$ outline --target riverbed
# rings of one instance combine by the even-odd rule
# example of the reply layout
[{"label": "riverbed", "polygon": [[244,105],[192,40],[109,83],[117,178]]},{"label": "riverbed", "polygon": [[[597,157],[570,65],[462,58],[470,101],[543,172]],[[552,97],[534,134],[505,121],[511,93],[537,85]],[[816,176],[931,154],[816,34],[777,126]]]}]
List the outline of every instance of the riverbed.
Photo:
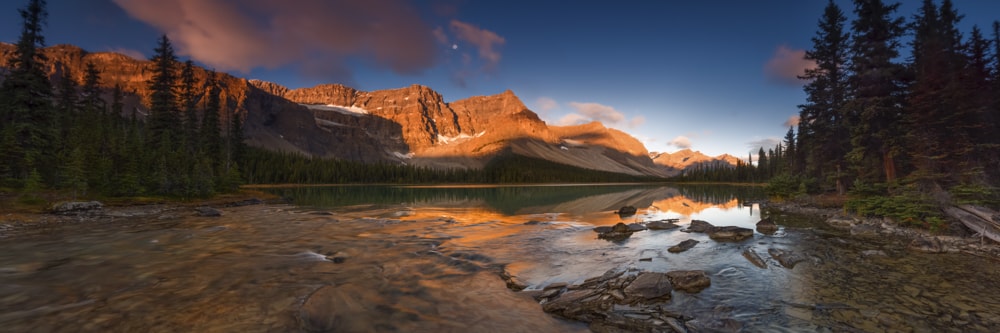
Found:
[{"label": "riverbed", "polygon": [[[960,254],[929,254],[906,251],[906,240],[889,237],[858,237],[826,225],[820,217],[787,215],[761,208],[759,187],[682,187],[638,185],[577,185],[514,187],[344,187],[272,189],[292,203],[223,208],[221,217],[199,216],[188,208],[154,213],[97,217],[87,222],[48,227],[45,231],[0,238],[0,327],[14,332],[43,331],[201,331],[300,331],[316,329],[351,332],[435,331],[454,332],[588,332],[588,325],[548,315],[532,296],[551,285],[575,285],[609,271],[656,272],[703,269],[711,279],[711,286],[697,293],[675,292],[662,309],[681,314],[687,322],[744,331],[865,331],[988,332],[1000,330],[1000,264],[992,259]],[[750,240],[718,243],[704,234],[683,232],[691,220],[751,228],[763,217],[771,217],[781,228],[773,234],[755,233]],[[676,219],[677,229],[639,231],[621,242],[598,239],[593,227]],[[766,254],[773,248],[798,254],[806,260],[789,269]],[[700,242],[683,253],[669,253],[667,248],[690,238]],[[761,254],[767,267],[756,266],[741,255],[748,250]],[[622,217],[611,212],[627,204],[639,208],[638,215]],[[524,291],[512,291],[501,276],[508,276]]]}]

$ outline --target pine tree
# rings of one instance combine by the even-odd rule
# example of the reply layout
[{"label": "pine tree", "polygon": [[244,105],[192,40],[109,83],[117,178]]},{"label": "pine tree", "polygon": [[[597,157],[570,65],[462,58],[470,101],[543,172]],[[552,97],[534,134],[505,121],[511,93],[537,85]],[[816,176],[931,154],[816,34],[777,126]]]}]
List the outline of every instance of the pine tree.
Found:
[{"label": "pine tree", "polygon": [[220,118],[221,107],[220,96],[221,92],[217,80],[217,74],[211,71],[208,76],[208,81],[207,85],[209,90],[200,130],[201,149],[204,156],[208,157],[212,162],[213,170],[219,170],[223,158],[222,151],[222,142]]},{"label": "pine tree", "polygon": [[39,49],[45,45],[42,29],[47,18],[46,4],[44,0],[31,0],[24,9],[18,9],[24,23],[10,64],[9,73],[0,88],[4,105],[0,106],[0,136],[3,140],[0,144],[0,155],[8,166],[0,176],[16,184],[21,183],[33,174],[38,175],[45,181],[55,181],[56,161],[55,149],[58,145],[56,129],[57,116],[51,102],[52,88],[44,69],[44,65],[47,60]]},{"label": "pine tree", "polygon": [[845,115],[848,90],[848,60],[849,36],[844,30],[844,24],[847,20],[842,11],[833,1],[829,1],[819,22],[819,29],[812,39],[813,49],[806,52],[805,58],[816,62],[817,68],[807,70],[802,78],[809,81],[804,87],[807,97],[807,103],[799,106],[800,112],[798,149],[801,153],[804,164],[803,170],[809,176],[824,181],[830,179],[840,194],[846,193],[846,181],[838,170],[846,169],[845,156],[850,147],[847,123]]},{"label": "pine tree", "polygon": [[150,147],[154,151],[164,149],[168,151],[175,147],[163,147],[163,146],[180,138],[180,122],[177,115],[176,70],[177,60],[170,42],[165,34],[159,40],[152,59],[153,65],[153,75],[149,83],[151,92],[150,103],[150,118],[148,122],[149,131],[148,132]]},{"label": "pine tree", "polygon": [[81,91],[83,96],[82,104],[85,112],[95,116],[102,115],[106,112],[105,102],[101,96],[100,79],[100,72],[94,63],[88,62],[86,65],[84,80]]},{"label": "pine tree", "polygon": [[790,127],[784,138],[784,144],[786,148],[784,154],[784,166],[786,171],[790,173],[796,173],[797,165],[795,156],[797,155],[796,146],[796,138],[794,130],[794,127]]},{"label": "pine tree", "polygon": [[194,74],[194,66],[192,61],[189,60],[184,63],[181,73],[180,98],[180,105],[182,106],[185,117],[184,124],[184,132],[186,145],[189,152],[193,153],[197,145],[198,124],[197,105],[197,98],[195,86],[196,82]]},{"label": "pine tree", "polygon": [[853,98],[847,107],[850,124],[852,149],[847,156],[853,170],[862,181],[870,183],[883,182],[893,182],[897,179],[898,158],[903,150],[902,141],[905,131],[901,124],[905,94],[904,67],[892,60],[898,57],[899,39],[905,31],[902,17],[892,17],[900,4],[885,5],[881,0],[855,0],[855,13],[857,17],[852,23],[851,64],[850,90]]}]

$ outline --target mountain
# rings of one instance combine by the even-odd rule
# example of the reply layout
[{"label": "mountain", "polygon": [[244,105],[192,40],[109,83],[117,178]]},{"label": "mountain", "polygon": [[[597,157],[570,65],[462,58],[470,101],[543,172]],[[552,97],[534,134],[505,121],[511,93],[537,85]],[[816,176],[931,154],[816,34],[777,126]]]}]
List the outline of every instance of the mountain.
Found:
[{"label": "mountain", "polygon": [[[366,162],[404,163],[435,168],[481,168],[494,159],[512,155],[520,155],[583,168],[627,174],[664,177],[672,174],[670,170],[654,163],[642,143],[623,132],[605,127],[597,122],[575,126],[548,126],[511,91],[489,96],[478,96],[447,103],[440,94],[425,86],[415,85],[403,88],[367,92],[336,84],[325,84],[309,88],[289,89],[278,84],[220,74],[218,80],[222,89],[223,121],[235,116],[244,117],[246,141],[249,145],[272,150],[292,151],[314,156],[338,158]],[[126,94],[126,115],[134,111],[139,118],[146,116],[150,92],[147,83],[151,75],[152,63],[111,52],[88,52],[72,45],[57,45],[41,50],[49,60],[47,71],[55,82],[66,73],[81,82],[86,64],[91,61],[101,72],[101,85],[109,89],[118,84]],[[9,44],[0,44],[0,67],[6,67],[15,46]],[[195,68],[197,84],[204,85],[209,72],[201,68]],[[206,100],[204,95],[199,97],[199,106]]]},{"label": "mountain", "polygon": [[727,154],[723,154],[718,156],[712,157],[704,154],[699,151],[693,151],[689,149],[684,149],[671,153],[663,153],[653,152],[648,155],[653,160],[655,164],[679,171],[694,167],[705,165],[718,165],[735,166],[740,158]]}]

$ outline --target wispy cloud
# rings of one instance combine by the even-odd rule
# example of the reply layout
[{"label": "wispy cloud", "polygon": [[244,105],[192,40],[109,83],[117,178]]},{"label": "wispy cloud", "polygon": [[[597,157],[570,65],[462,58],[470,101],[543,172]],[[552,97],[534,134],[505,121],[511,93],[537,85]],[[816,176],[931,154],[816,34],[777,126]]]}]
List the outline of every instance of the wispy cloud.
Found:
[{"label": "wispy cloud", "polygon": [[626,126],[630,128],[634,128],[644,123],[646,119],[642,116],[637,116],[627,120],[626,116],[611,106],[595,103],[570,102],[567,104],[576,111],[566,115],[559,120],[558,124],[563,126],[572,125],[578,125],[594,121],[598,121],[607,126],[615,127]]},{"label": "wispy cloud", "polygon": [[800,116],[796,115],[791,115],[783,124],[783,126],[786,127],[798,126],[798,125],[800,121]]},{"label": "wispy cloud", "polygon": [[666,144],[675,147],[679,149],[690,149],[692,146],[691,140],[689,137],[681,135],[674,138]]},{"label": "wispy cloud", "polygon": [[748,148],[752,154],[756,154],[762,147],[766,151],[772,149],[778,145],[781,141],[781,139],[774,137],[769,137],[765,138],[756,138],[746,143]]},{"label": "wispy cloud", "polygon": [[456,20],[451,20],[449,26],[459,42],[463,42],[471,44],[475,46],[478,52],[478,57],[484,62],[483,69],[489,71],[494,70],[499,63],[502,57],[498,49],[505,43],[505,39],[494,32],[480,28],[472,24]]},{"label": "wispy cloud", "polygon": [[537,111],[546,112],[554,109],[558,107],[558,103],[553,99],[549,97],[539,97],[535,103]]},{"label": "wispy cloud", "polygon": [[327,78],[350,79],[351,72],[346,63],[352,59],[364,59],[379,67],[403,74],[414,74],[433,66],[438,52],[433,31],[410,2],[402,0],[333,1],[311,0],[290,1],[272,0],[217,0],[213,1],[193,0],[112,0],[131,16],[152,26],[167,34],[174,42],[179,54],[189,56],[193,59],[220,70],[247,72],[256,68],[275,68],[283,66],[296,66],[304,73]]},{"label": "wispy cloud", "polygon": [[806,70],[818,67],[814,61],[805,59],[805,50],[795,49],[789,47],[785,45],[781,45],[776,50],[774,54],[771,58],[765,65],[764,70],[768,78],[774,82],[791,85],[801,85],[802,81],[797,76],[804,75]]}]

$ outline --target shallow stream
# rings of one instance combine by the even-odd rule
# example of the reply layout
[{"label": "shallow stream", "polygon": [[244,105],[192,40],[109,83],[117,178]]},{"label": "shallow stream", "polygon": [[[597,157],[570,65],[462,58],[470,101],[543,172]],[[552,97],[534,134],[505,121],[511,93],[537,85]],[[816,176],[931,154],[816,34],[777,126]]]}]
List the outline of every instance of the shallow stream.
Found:
[{"label": "shallow stream", "polygon": [[[574,284],[616,268],[651,271],[706,270],[712,286],[694,295],[675,291],[667,309],[704,322],[733,319],[743,331],[840,331],[1000,332],[1000,261],[968,255],[906,252],[904,240],[883,237],[862,239],[825,226],[819,218],[772,214],[781,229],[773,235],[758,234],[741,242],[715,242],[703,234],[684,232],[680,229],[637,232],[622,242],[598,240],[592,228],[624,221],[611,212],[626,204],[639,208],[639,214],[625,219],[627,223],[674,219],[683,227],[693,219],[752,228],[761,217],[759,189],[748,187],[701,187],[568,185],[524,187],[346,187],[273,189],[296,205],[262,205],[223,209],[222,217],[201,217],[183,210],[155,216],[121,218],[125,223],[72,224],[37,235],[0,239],[0,327],[11,332],[165,331],[298,331],[320,322],[336,331],[355,332],[518,332],[587,331],[587,325],[558,319],[543,312],[530,293],[553,283]],[[790,270],[767,255],[769,249],[791,250],[808,258]],[[686,253],[668,253],[666,249],[689,238],[701,242]],[[501,272],[528,286],[525,292],[510,291],[500,277]],[[750,248],[767,262],[767,268],[756,267],[740,254]]]}]

